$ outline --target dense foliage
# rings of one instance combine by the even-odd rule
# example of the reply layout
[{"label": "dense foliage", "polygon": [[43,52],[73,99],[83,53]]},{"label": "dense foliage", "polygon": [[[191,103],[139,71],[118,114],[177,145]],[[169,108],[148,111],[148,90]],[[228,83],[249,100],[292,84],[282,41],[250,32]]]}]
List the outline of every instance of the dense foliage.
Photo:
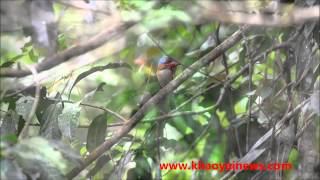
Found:
[{"label": "dense foliage", "polygon": [[[210,4],[218,1],[153,1],[135,0],[99,1],[87,0],[59,1],[1,1],[1,65],[1,179],[66,179],[91,177],[95,179],[156,179],[161,175],[163,179],[215,179],[235,177],[239,179],[262,178],[315,178],[319,169],[319,95],[320,91],[319,60],[319,21],[290,22],[265,12],[264,21],[255,24],[248,20],[248,26],[233,20],[238,18],[231,16],[227,22],[211,15],[206,10],[220,4]],[[252,163],[289,162],[294,165],[290,171],[256,171],[230,172],[178,170],[158,170],[159,163],[188,163],[200,161],[211,163],[238,162]],[[176,70],[176,80],[161,90],[156,75],[157,60],[164,55],[171,56],[182,64]],[[246,1],[239,4],[249,8],[245,15],[262,15],[253,11],[261,12],[270,1]],[[286,5],[280,10],[290,15],[293,6],[304,8],[317,5],[320,1],[297,1]],[[163,98],[167,98],[166,113],[161,112],[157,103]],[[233,1],[216,7],[226,12]]]}]

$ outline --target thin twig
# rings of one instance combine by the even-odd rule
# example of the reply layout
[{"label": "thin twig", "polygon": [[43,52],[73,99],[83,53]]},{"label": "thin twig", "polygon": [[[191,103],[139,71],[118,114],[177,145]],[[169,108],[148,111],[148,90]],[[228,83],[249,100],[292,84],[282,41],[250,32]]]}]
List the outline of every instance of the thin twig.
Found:
[{"label": "thin twig", "polygon": [[[187,157],[194,147],[198,146],[197,145],[204,136],[206,135],[212,124],[213,123],[209,123],[202,132],[197,138],[190,146],[183,156],[182,156],[181,160],[185,159]],[[221,90],[220,94],[216,103],[212,106],[208,108],[206,108],[204,112],[213,111],[215,112],[218,106],[220,106],[222,102],[224,96],[225,96],[226,91],[228,84],[221,89]],[[163,176],[167,175],[170,171],[169,169]]]},{"label": "thin twig", "polygon": [[[249,109],[248,114],[248,118],[246,122],[246,152],[248,152],[249,148],[249,144],[250,124],[252,113],[252,96],[249,96],[248,107]],[[249,59],[249,69],[248,67],[249,73],[249,77],[248,92],[251,92],[252,90],[252,84],[253,66],[252,60],[249,56],[248,61]],[[244,39],[243,37],[245,44],[244,42],[247,52],[249,49],[249,47],[246,36],[243,34]]]},{"label": "thin twig", "polygon": [[84,103],[80,103],[80,105],[81,105],[94,108],[100,109],[105,111],[116,117],[122,121],[125,122],[129,121],[128,120],[119,114],[107,108],[103,107],[101,107],[89,104]]},{"label": "thin twig", "polygon": [[31,109],[29,113],[28,117],[25,122],[25,124],[21,132],[20,131],[19,139],[21,140],[27,136],[28,134],[29,126],[33,118],[40,100],[40,84],[37,77],[38,74],[35,68],[31,66],[27,65],[25,66],[32,72],[34,80],[36,84],[36,89],[34,101]]},{"label": "thin twig", "polygon": [[[222,62],[224,66],[226,74],[227,74],[228,77],[229,73],[229,68],[228,66],[226,53],[223,53],[222,56]],[[221,43],[219,34],[220,30],[221,23],[219,22],[216,30],[215,35],[217,41],[217,45],[219,45]]]},{"label": "thin twig", "polygon": [[[169,55],[159,44],[148,32],[147,34],[149,37],[154,43],[166,56],[171,57],[175,60],[173,61],[176,61],[182,66],[185,68],[192,68],[190,67],[185,65],[179,61],[175,58]],[[212,76],[201,71],[200,69],[198,70],[193,69],[193,70],[198,72],[203,75],[210,78],[213,78],[218,81],[220,82],[222,81],[218,79],[213,76]]]},{"label": "thin twig", "polygon": [[302,128],[301,127],[296,136],[296,139],[299,139],[301,137],[305,130],[314,119],[312,118],[317,114],[314,112],[312,113],[306,118],[305,123]]},{"label": "thin twig", "polygon": [[[111,124],[108,124],[107,127],[118,127],[123,125],[123,123],[115,123]],[[91,126],[89,125],[78,125],[78,128],[88,128]],[[40,124],[36,123],[30,123],[29,127],[30,126],[34,126],[37,127],[38,126],[42,126]]]},{"label": "thin twig", "polygon": [[[196,98],[212,89],[217,87],[223,84],[223,83],[227,83],[225,81],[221,81],[211,85],[200,92],[194,95],[182,103],[172,111],[170,112],[176,112],[184,106],[189,103]],[[216,73],[219,74],[225,71],[224,69],[223,71]],[[234,66],[236,63],[232,64],[229,66]],[[200,87],[197,89],[201,89],[201,85]],[[241,72],[244,73],[244,71]],[[238,77],[241,75],[237,76]],[[230,78],[233,79],[235,78]]]},{"label": "thin twig", "polygon": [[[205,130],[201,133],[197,139],[192,143],[189,149],[186,153],[185,156],[183,156],[182,160],[186,158],[187,156],[191,151],[198,143],[202,138],[203,137],[205,136],[210,128],[209,128],[211,125],[211,123],[209,123]],[[214,111],[218,108],[217,107],[221,105],[223,97],[225,96],[226,91],[226,87],[224,87],[221,91],[218,99],[216,103],[213,107],[216,107],[213,109]]]},{"label": "thin twig", "polygon": [[[250,155],[256,151],[259,151],[259,155],[254,157],[254,159],[250,158],[251,162],[253,161],[261,155],[267,149],[260,147],[272,136],[273,128],[272,128],[262,136],[260,137],[243,158],[237,161],[240,162],[247,162]],[[297,113],[301,110],[301,108],[305,106],[305,104],[309,102],[310,100],[311,99],[306,99],[289,112],[279,121],[278,122],[275,127],[275,134],[277,135],[282,131],[284,123],[289,119],[291,118]],[[229,171],[220,179],[226,179],[228,178],[233,174],[233,177],[234,176],[242,171],[240,169],[239,171]],[[234,174],[232,173],[236,172]]]},{"label": "thin twig", "polygon": [[[117,36],[124,31],[135,25],[136,22],[127,22],[125,23],[119,23],[111,26],[105,30],[101,32],[95,36],[77,45],[56,54],[47,58],[39,63],[33,65],[33,66],[37,71],[39,73],[46,70],[50,69],[60,64],[70,60],[72,59],[72,57],[78,56],[87,52],[95,49],[99,47],[107,42]],[[0,75],[2,77],[23,77],[31,74],[31,71],[28,69],[21,69],[19,70],[11,68],[1,68]]]},{"label": "thin twig", "polygon": [[[126,122],[128,121],[127,118],[126,118],[115,112],[110,109],[103,107],[89,104],[85,103],[80,103],[80,105],[93,108],[99,109],[107,112],[121,120],[121,121]],[[57,101],[65,103],[77,103],[69,100],[64,100],[54,99],[50,98],[50,100]]]},{"label": "thin twig", "polygon": [[[225,84],[230,84],[234,82],[236,80],[245,72],[249,69],[249,63],[243,67],[234,75],[224,82],[220,82],[216,84],[214,84],[202,91],[190,98],[181,104],[175,109],[166,115],[148,119],[149,120],[158,120],[167,118],[171,118],[176,116],[189,115],[195,115],[199,113],[207,112],[206,110],[212,110],[209,108],[213,108],[212,106],[207,108],[206,109],[202,111],[196,112],[189,111],[178,113],[174,113],[177,112],[183,106],[190,102],[197,97],[206,92],[224,83]],[[252,63],[254,63],[258,62],[261,58],[265,56],[266,53],[270,53],[271,51],[283,48],[287,48],[289,43],[288,42],[285,42],[278,44],[268,49],[260,54],[255,58],[254,58]]]}]

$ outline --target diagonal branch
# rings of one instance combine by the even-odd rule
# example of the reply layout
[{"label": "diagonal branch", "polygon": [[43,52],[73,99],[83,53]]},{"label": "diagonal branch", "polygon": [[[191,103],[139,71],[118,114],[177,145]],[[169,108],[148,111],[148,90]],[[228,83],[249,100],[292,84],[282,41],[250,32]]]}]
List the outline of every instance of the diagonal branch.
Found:
[{"label": "diagonal branch", "polygon": [[95,149],[93,150],[91,154],[87,156],[83,163],[80,167],[76,167],[70,171],[67,175],[68,178],[71,179],[73,178],[100,156],[106,151],[108,150],[115,144],[125,135],[130,132],[141,119],[142,119],[149,109],[151,107],[159,102],[164,97],[175,89],[181,84],[195,73],[199,69],[205,66],[209,63],[216,60],[219,56],[235,44],[241,40],[242,34],[247,32],[249,30],[249,26],[244,26],[237,31],[218,46],[207,54],[191,65],[190,68],[184,70],[177,78],[173,80],[160,90],[151,98],[132,116],[128,122],[124,124],[121,128],[116,131],[112,137],[108,139],[103,143]]},{"label": "diagonal branch", "polygon": [[[256,142],[251,148],[247,154],[238,161],[236,162],[243,163],[250,163],[257,159],[261,154],[265,152],[266,148],[262,146],[266,143],[272,135],[274,129],[277,136],[282,130],[283,130],[285,122],[291,118],[299,112],[310,100],[311,99],[307,99],[305,100],[299,104],[293,109],[287,113],[286,114],[275,126],[275,128],[272,128],[257,140]],[[233,173],[237,174],[242,171],[236,171],[230,170],[232,171],[228,171],[226,174],[225,173],[221,179],[229,179],[229,178]]]},{"label": "diagonal branch", "polygon": [[[47,58],[41,62],[32,66],[39,73],[46,70],[50,69],[64,62],[68,61],[73,57],[78,56],[99,47],[116,36],[120,34],[127,29],[131,27],[136,23],[134,22],[130,22],[126,23],[121,23],[111,27],[101,32],[95,36],[90,39],[75,46],[65,50],[59,53]],[[0,69],[0,77],[23,77],[31,74],[32,72],[28,69],[23,69],[19,70],[10,68],[4,68]]]}]

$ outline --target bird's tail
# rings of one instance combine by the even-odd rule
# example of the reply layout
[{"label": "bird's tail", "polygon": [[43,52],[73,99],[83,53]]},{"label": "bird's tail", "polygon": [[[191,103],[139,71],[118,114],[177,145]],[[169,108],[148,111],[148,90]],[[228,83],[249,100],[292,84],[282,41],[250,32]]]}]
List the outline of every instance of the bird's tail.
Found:
[{"label": "bird's tail", "polygon": [[[160,149],[162,138],[163,140],[163,132],[165,127],[166,121],[162,119],[163,120],[158,120],[155,122],[156,124],[157,148],[157,166],[158,166],[156,175],[156,179],[158,180],[162,179],[161,170],[160,171],[161,155],[161,149]],[[157,104],[159,115],[162,116],[168,114],[170,109],[169,106],[169,100],[168,96],[166,96]]]}]

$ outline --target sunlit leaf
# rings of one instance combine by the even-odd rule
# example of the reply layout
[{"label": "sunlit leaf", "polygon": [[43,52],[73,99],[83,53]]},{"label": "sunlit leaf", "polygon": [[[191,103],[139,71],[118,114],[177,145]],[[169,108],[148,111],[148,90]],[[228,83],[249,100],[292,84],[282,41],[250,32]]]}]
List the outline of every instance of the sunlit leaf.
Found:
[{"label": "sunlit leaf", "polygon": [[166,124],[165,128],[164,132],[165,131],[166,136],[170,141],[170,139],[177,140],[178,140],[182,137],[180,133],[173,127],[169,124]]},{"label": "sunlit leaf", "polygon": [[18,54],[20,55],[17,55],[11,58],[3,63],[1,63],[0,67],[4,68],[5,67],[9,67],[15,63],[16,61],[24,56],[23,54]]},{"label": "sunlit leaf", "polygon": [[220,112],[222,111],[217,110],[217,114],[219,118],[221,126],[225,128],[229,127],[230,125],[230,123],[227,117],[226,116],[226,112],[224,111]]},{"label": "sunlit leaf", "polygon": [[65,106],[61,114],[58,115],[58,122],[60,130],[63,136],[69,139],[70,140],[74,138],[75,136],[75,130],[76,130],[79,123],[79,119],[81,107],[77,104],[65,104]]},{"label": "sunlit leaf", "polygon": [[38,61],[38,58],[33,49],[28,52],[29,58],[30,58],[33,63],[34,61],[34,63]]},{"label": "sunlit leaf", "polygon": [[86,155],[87,151],[88,152],[86,148],[86,146],[84,146],[80,148],[80,155],[82,156]]},{"label": "sunlit leaf", "polygon": [[247,104],[249,99],[246,97],[242,98],[241,100],[235,104],[235,112],[238,114],[245,113],[247,110]]}]

